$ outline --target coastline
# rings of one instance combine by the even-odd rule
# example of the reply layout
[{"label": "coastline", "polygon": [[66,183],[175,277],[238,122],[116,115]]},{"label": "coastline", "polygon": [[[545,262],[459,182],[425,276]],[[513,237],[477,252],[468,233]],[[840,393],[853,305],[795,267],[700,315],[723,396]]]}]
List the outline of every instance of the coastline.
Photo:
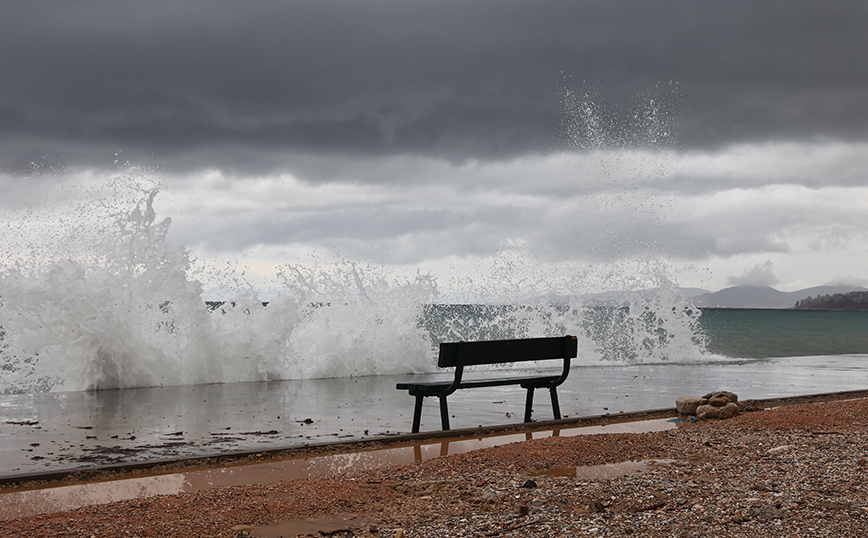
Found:
[{"label": "coastline", "polygon": [[[322,478],[212,489],[200,492],[118,502],[4,522],[0,536],[52,536],[62,534],[109,536],[294,536],[293,529],[310,533],[351,528],[355,536],[408,536],[548,536],[559,535],[625,536],[639,533],[644,536],[727,536],[810,535],[861,536],[868,532],[868,398],[801,403],[746,413],[721,421],[701,421],[663,432],[544,438],[478,450],[409,465]],[[578,477],[588,466],[660,459],[642,472],[611,478]]]}]

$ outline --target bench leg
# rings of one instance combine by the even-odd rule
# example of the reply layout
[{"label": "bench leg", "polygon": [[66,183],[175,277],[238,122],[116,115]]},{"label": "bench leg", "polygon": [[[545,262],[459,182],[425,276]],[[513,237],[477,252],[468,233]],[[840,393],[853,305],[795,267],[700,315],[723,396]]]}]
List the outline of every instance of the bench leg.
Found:
[{"label": "bench leg", "polygon": [[440,404],[441,416],[442,428],[444,431],[450,429],[449,420],[447,401],[447,396],[439,396]]},{"label": "bench leg", "polygon": [[421,418],[422,406],[424,395],[416,395],[416,398],[414,410],[414,414],[412,426],[412,433],[418,433],[419,431]]},{"label": "bench leg", "polygon": [[550,387],[550,392],[552,405],[553,413],[555,420],[560,420],[561,417],[556,387],[552,386],[554,387]]},{"label": "bench leg", "polygon": [[526,406],[525,411],[524,422],[531,422],[532,407],[533,403],[534,392],[535,388],[531,386],[527,387],[527,391]]}]

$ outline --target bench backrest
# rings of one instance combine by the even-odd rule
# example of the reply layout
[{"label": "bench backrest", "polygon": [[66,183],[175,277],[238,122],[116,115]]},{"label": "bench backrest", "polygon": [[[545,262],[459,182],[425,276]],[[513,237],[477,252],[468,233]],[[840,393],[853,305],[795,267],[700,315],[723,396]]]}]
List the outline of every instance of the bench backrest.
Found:
[{"label": "bench backrest", "polygon": [[490,364],[508,363],[526,361],[567,358],[576,358],[578,350],[578,342],[575,336],[568,335],[561,337],[533,338],[525,339],[441,343],[438,363],[439,367],[449,367]]}]

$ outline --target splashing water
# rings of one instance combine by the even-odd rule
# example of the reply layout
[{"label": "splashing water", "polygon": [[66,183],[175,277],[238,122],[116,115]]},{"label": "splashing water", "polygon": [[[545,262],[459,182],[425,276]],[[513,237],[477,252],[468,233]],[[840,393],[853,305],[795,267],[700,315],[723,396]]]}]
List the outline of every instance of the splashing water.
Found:
[{"label": "splashing water", "polygon": [[334,271],[286,266],[280,274],[287,291],[266,305],[251,292],[240,288],[232,298],[208,310],[200,282],[192,278],[189,251],[166,242],[171,219],[157,220],[154,204],[157,188],[143,192],[125,215],[112,211],[112,226],[101,230],[102,238],[87,260],[64,260],[26,266],[19,264],[4,268],[0,276],[0,393],[79,390],[278,379],[345,376],[424,371],[430,368],[431,344],[417,326],[422,307],[436,298],[436,281],[426,274],[404,281],[390,281],[348,262]]},{"label": "splashing water", "polygon": [[584,301],[582,327],[593,343],[598,359],[623,361],[694,360],[706,356],[706,339],[698,323],[701,313],[680,292],[669,276],[670,270],[663,254],[666,236],[661,225],[661,216],[672,212],[669,200],[653,189],[670,168],[671,148],[675,146],[680,98],[675,84],[659,87],[636,98],[627,112],[607,108],[598,92],[564,89],[562,129],[568,147],[583,157],[581,179],[576,186],[580,201],[570,212],[586,216],[581,225],[594,230],[590,223],[602,223],[597,234],[586,232],[584,242],[577,242],[587,255],[604,260],[593,274],[584,275],[586,280],[593,280],[598,288],[611,290],[602,301]]},{"label": "splashing water", "polygon": [[[532,251],[503,256],[488,280],[490,288],[474,282],[475,298],[462,304],[440,304],[437,277],[421,273],[398,279],[382,268],[348,261],[312,266],[287,264],[278,269],[275,295],[267,304],[231,271],[220,303],[207,303],[189,251],[166,240],[172,220],[157,218],[155,203],[160,187],[134,174],[116,179],[111,197],[83,197],[82,205],[63,210],[66,221],[38,247],[14,244],[0,268],[0,393],[87,390],[152,386],[432,372],[436,345],[441,341],[469,340],[576,334],[580,337],[580,363],[696,360],[705,353],[698,312],[678,292],[663,261],[649,256],[566,271],[535,261]],[[566,95],[566,133],[576,149],[599,155],[596,180],[615,184],[619,179],[618,149],[636,143],[659,144],[670,135],[657,107],[648,105],[629,129],[642,135],[629,140],[612,136],[615,121],[587,98]],[[588,248],[636,250],[653,251],[656,244],[623,234]],[[606,295],[587,295],[588,289],[609,289]],[[575,213],[598,203],[588,195],[587,207],[571,208]]]}]

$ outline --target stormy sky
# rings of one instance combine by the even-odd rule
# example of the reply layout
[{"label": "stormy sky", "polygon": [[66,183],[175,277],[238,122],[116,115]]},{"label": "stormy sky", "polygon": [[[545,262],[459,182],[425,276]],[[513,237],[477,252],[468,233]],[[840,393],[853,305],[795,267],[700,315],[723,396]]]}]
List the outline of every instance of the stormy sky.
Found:
[{"label": "stormy sky", "polygon": [[854,1],[809,2],[579,1],[263,1],[6,2],[0,22],[0,184],[7,234],[39,234],[21,221],[111,184],[121,176],[162,184],[155,210],[172,218],[171,238],[204,260],[233,260],[255,278],[270,276],[279,263],[320,263],[340,259],[438,275],[489,276],[517,264],[541,280],[570,276],[606,288],[606,275],[651,263],[680,285],[716,289],[735,284],[773,285],[785,291],[829,283],[868,285],[868,100],[868,4]]}]

